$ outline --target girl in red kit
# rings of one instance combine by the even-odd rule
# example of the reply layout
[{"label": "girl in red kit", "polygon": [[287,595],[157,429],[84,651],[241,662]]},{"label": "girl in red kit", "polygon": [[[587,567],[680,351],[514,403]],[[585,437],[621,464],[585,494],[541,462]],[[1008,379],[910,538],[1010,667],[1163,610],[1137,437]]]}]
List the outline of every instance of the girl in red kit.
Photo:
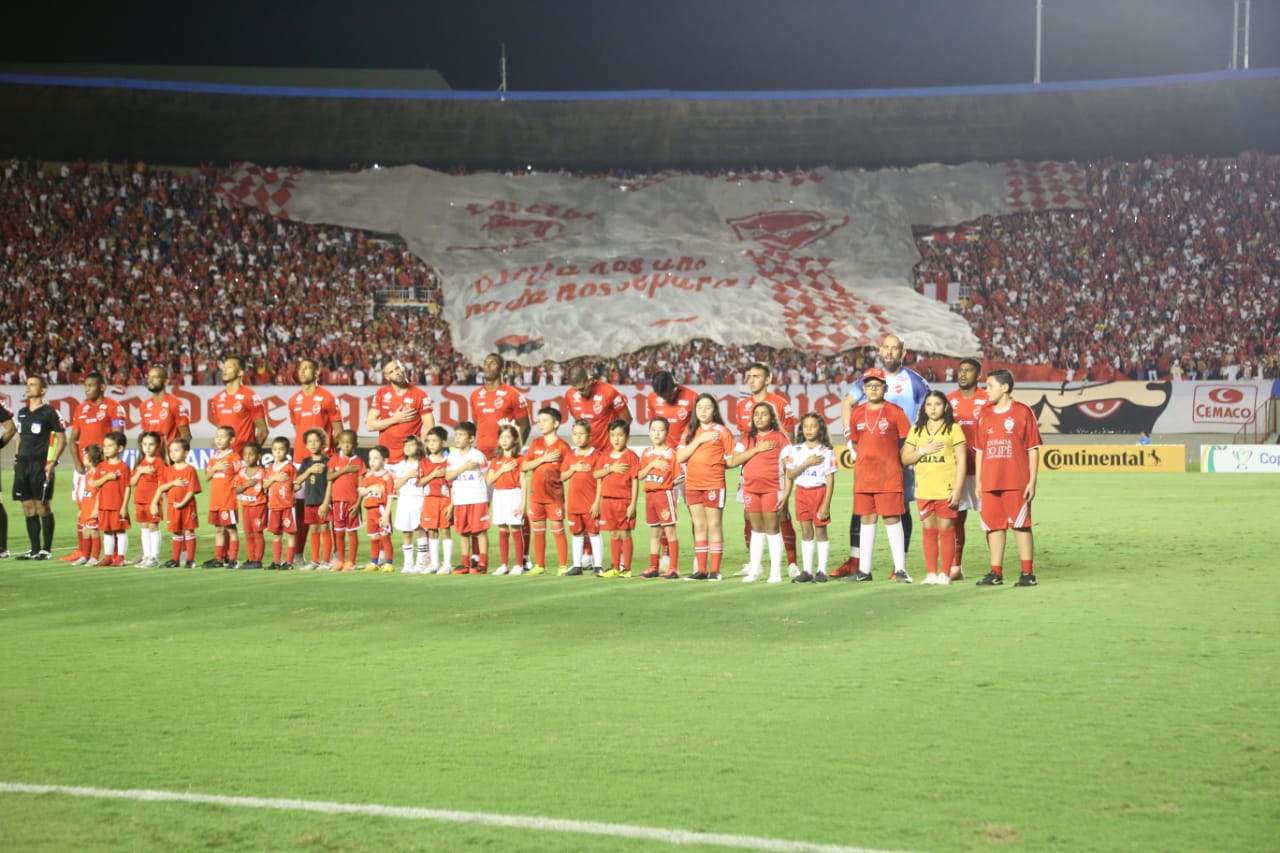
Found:
[{"label": "girl in red kit", "polygon": [[677,461],[686,466],[686,502],[689,507],[694,529],[696,569],[686,580],[721,580],[720,569],[723,553],[722,513],[725,500],[726,464],[733,451],[733,438],[723,419],[718,399],[704,392],[695,401],[694,416],[677,450]]},{"label": "girl in red kit", "polygon": [[743,581],[749,583],[760,579],[764,546],[767,540],[770,554],[770,568],[769,583],[782,583],[781,564],[784,546],[779,521],[782,491],[781,454],[789,445],[788,437],[780,430],[777,415],[772,405],[766,402],[757,402],[752,410],[750,431],[735,444],[735,452],[728,462],[731,467],[742,466],[741,478],[745,511],[750,525],[749,569]]}]

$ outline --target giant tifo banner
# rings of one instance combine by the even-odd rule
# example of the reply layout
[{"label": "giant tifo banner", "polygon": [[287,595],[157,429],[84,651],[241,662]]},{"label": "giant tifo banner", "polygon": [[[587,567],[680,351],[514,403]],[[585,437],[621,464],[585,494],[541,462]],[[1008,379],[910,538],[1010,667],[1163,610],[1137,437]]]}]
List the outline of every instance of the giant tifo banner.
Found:
[{"label": "giant tifo banner", "polygon": [[[1273,384],[1268,380],[1228,382],[1119,382],[1080,386],[1016,386],[1014,397],[1035,410],[1043,436],[1075,434],[1200,433],[1234,434],[1263,416]],[[790,397],[797,415],[815,411],[828,423],[834,439],[840,440],[840,409],[846,387],[833,385],[776,386]],[[472,418],[469,399],[476,386],[423,386],[434,402],[436,421],[452,430],[458,422]],[[363,427],[376,386],[328,386],[338,399],[344,423],[356,429],[365,445],[373,442]],[[207,420],[208,404],[221,386],[178,386],[171,390],[186,402],[192,417],[192,438],[207,444],[215,432]],[[266,407],[269,432],[293,437],[286,401],[300,389],[296,386],[263,385],[255,387]],[[637,438],[647,436],[649,384],[620,385],[627,397],[634,419],[632,431]],[[138,410],[146,396],[145,387],[111,387],[106,395],[125,404],[130,439],[136,437]],[[83,386],[51,385],[47,398],[69,425],[73,407],[84,399]],[[522,388],[535,410],[548,404],[564,412],[567,387],[538,385]],[[747,393],[744,387],[726,385],[696,386],[720,399],[725,420],[732,423],[733,405]],[[22,385],[0,386],[0,402],[13,411],[24,403]],[[948,393],[956,386],[940,383],[934,387]]]},{"label": "giant tifo banner", "polygon": [[1085,175],[1075,164],[1015,162],[863,172],[826,169],[713,176],[668,172],[633,180],[543,173],[451,175],[413,166],[344,173],[269,169],[243,163],[230,170],[218,190],[229,198],[287,219],[399,234],[413,252],[439,271],[454,348],[477,364],[492,350],[557,361],[585,355],[617,355],[651,345],[703,337],[722,344],[759,344],[831,354],[878,342],[889,331],[905,337],[916,350],[964,356],[980,349],[970,327],[943,303],[914,292],[912,269],[920,260],[911,227],[953,225],[986,215],[1089,206]]}]

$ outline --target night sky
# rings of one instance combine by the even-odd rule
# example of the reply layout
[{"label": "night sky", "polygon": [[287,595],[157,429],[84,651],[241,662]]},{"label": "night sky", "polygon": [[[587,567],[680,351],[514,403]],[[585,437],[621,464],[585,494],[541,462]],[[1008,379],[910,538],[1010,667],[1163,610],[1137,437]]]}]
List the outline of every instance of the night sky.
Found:
[{"label": "night sky", "polygon": [[[728,90],[881,88],[1030,82],[1033,73],[1035,0],[518,0],[339,2],[174,4],[127,2],[95,4],[22,3],[6,10],[0,57],[7,61],[394,68],[435,68],[456,89],[492,90],[497,87],[500,44],[506,43],[509,87],[514,90]],[[1231,59],[1232,0],[1045,0],[1042,72],[1044,81],[1142,76],[1224,70]],[[1250,62],[1252,68],[1280,66],[1280,2],[1254,0]]]}]

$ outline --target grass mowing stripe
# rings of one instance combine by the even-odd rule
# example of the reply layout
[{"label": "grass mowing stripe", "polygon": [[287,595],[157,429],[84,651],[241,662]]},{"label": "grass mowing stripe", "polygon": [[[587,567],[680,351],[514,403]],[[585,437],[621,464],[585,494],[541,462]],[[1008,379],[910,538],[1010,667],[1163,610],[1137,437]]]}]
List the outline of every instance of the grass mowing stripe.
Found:
[{"label": "grass mowing stripe", "polygon": [[350,814],[392,818],[474,824],[499,827],[575,833],[656,841],[676,845],[710,845],[738,849],[772,851],[779,853],[894,853],[866,848],[720,833],[710,833],[622,824],[465,811],[275,798],[244,797],[141,789],[109,789],[92,787],[32,784],[16,782],[0,782],[0,793],[55,794],[91,798],[120,799],[144,802],[177,802],[248,808],[311,812],[326,814]]}]

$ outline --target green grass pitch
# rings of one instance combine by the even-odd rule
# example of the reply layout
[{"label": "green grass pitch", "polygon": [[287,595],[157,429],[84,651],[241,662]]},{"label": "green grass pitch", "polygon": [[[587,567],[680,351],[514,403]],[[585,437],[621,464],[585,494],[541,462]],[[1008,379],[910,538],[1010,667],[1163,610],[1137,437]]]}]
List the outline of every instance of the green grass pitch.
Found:
[{"label": "green grass pitch", "polygon": [[[897,850],[1275,850],[1280,817],[1280,618],[1275,510],[1280,504],[1280,477],[1051,472],[1042,476],[1035,510],[1039,588],[975,588],[985,569],[985,546],[971,524],[967,582],[946,588],[890,583],[882,534],[874,584],[755,585],[542,577],[466,577],[76,568],[60,563],[0,562],[0,781],[446,809],[740,835],[783,843]],[[528,828],[9,791],[0,793],[0,850],[84,850],[669,850],[661,841]],[[726,510],[728,572],[744,562],[738,504]],[[837,503],[832,534],[835,563],[847,553],[848,494]],[[22,522],[9,502],[11,549],[25,550]],[[70,507],[58,519],[61,554],[73,544]],[[917,536],[907,565],[918,581],[923,572]]]}]

